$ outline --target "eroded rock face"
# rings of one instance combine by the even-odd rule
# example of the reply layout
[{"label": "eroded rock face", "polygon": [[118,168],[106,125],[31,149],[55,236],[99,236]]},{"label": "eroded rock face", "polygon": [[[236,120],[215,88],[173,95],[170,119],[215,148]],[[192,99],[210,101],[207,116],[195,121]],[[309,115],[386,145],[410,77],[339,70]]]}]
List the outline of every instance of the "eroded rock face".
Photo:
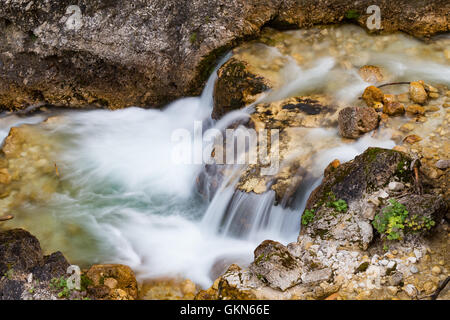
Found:
[{"label": "eroded rock face", "polygon": [[[218,57],[241,41],[258,35],[262,27],[266,25],[300,28],[345,21],[351,21],[365,27],[368,16],[366,12],[367,6],[378,4],[383,15],[382,31],[401,30],[419,36],[425,36],[449,30],[448,14],[449,6],[448,1],[393,1],[384,0],[355,2],[351,0],[313,0],[299,1],[263,0],[202,1],[193,2],[184,0],[123,2],[97,0],[93,1],[83,0],[77,2],[78,8],[70,7],[73,3],[66,1],[28,2],[2,0],[0,8],[0,105],[2,109],[21,109],[36,105],[49,104],[76,107],[90,105],[102,108],[120,108],[128,106],[158,106],[183,95],[199,93],[201,87]],[[344,20],[349,9],[358,12],[358,17],[352,20]]]}]

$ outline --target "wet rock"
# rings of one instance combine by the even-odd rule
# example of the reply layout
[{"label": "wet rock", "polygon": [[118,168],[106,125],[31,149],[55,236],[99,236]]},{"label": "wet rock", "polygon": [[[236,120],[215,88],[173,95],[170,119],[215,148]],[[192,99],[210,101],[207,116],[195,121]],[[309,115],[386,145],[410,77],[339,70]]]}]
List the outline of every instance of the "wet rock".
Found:
[{"label": "wet rock", "polygon": [[381,69],[377,66],[369,65],[365,65],[360,68],[358,72],[362,79],[367,82],[374,83],[380,82],[384,79]]},{"label": "wet rock", "polygon": [[382,90],[374,86],[368,86],[363,93],[362,97],[368,107],[372,107],[372,108],[376,107],[377,104],[381,104],[383,102],[384,96]]},{"label": "wet rock", "polygon": [[339,132],[342,137],[355,139],[365,133],[373,130],[377,128],[379,123],[379,119],[378,115],[373,108],[365,107],[347,107],[340,111],[338,119],[339,125]]},{"label": "wet rock", "polygon": [[301,282],[301,269],[296,259],[292,256],[287,248],[280,243],[270,240],[265,240],[254,250],[254,261],[250,266],[250,271],[260,279],[268,282],[269,286],[279,289],[283,291]]},{"label": "wet rock", "polygon": [[407,105],[406,111],[407,113],[415,115],[424,115],[425,113],[425,108],[417,104],[413,104],[408,106]]},{"label": "wet rock", "polygon": [[422,140],[422,138],[418,136],[413,134],[414,135],[408,135],[408,136],[404,138],[403,142],[410,144],[413,144],[418,142]]},{"label": "wet rock", "polygon": [[14,229],[0,232],[0,274],[2,275],[12,269],[14,272],[27,271],[34,267],[42,265],[44,261],[42,251],[38,240],[28,232],[22,229]]},{"label": "wet rock", "polygon": [[326,176],[333,172],[340,164],[340,161],[338,159],[335,159],[325,168],[324,172],[324,176]]},{"label": "wet rock", "polygon": [[268,80],[260,76],[254,74],[249,70],[246,62],[235,58],[231,58],[218,70],[218,77],[214,89],[214,107],[212,113],[212,119],[218,119],[227,113],[234,110],[240,109],[255,101],[257,95],[269,89],[271,85]]},{"label": "wet rock", "polygon": [[385,102],[383,109],[383,113],[390,115],[388,116],[393,116],[402,115],[405,113],[405,109],[403,104],[398,102],[387,102],[386,104]]},{"label": "wet rock", "polygon": [[415,102],[420,104],[424,104],[427,100],[428,96],[422,83],[418,81],[415,81],[410,83],[409,93],[410,95],[411,100]]},{"label": "wet rock", "polygon": [[[134,273],[128,266],[117,264],[107,264],[105,265],[93,265],[86,273],[86,275],[93,283],[89,291],[95,298],[102,299],[125,300],[136,300],[138,295],[137,282]],[[112,279],[118,282],[117,283],[113,290],[105,284],[105,279]],[[110,285],[113,280],[108,280]]]}]

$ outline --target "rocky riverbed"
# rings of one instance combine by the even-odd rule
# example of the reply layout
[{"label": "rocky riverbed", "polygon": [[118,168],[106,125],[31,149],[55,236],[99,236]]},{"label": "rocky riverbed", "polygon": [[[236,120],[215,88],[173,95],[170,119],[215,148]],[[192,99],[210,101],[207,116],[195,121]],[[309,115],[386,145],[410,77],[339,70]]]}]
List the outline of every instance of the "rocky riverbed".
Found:
[{"label": "rocky riverbed", "polygon": [[[8,1],[0,10],[0,70],[0,107],[4,110],[25,109],[25,113],[6,114],[0,119],[5,136],[0,158],[0,299],[431,299],[449,299],[449,208],[450,39],[445,35],[421,41],[397,30],[421,37],[448,31],[448,3],[401,2],[405,13],[398,16],[390,1],[378,1],[385,11],[382,34],[371,34],[356,25],[330,26],[322,23],[351,22],[364,26],[365,13],[349,20],[347,12],[355,9],[350,1],[302,3],[299,8],[287,2],[264,1],[265,10],[254,11],[264,3],[234,2],[217,11],[214,4],[179,5],[196,13],[184,16],[180,11],[163,24],[161,14],[175,9],[175,4],[143,1],[133,8],[128,4],[82,2],[83,26],[78,30],[60,29],[64,3],[31,4],[19,20],[14,13],[25,11],[22,2]],[[269,166],[266,160],[237,167],[223,164],[223,144],[216,145],[211,154],[215,163],[188,169],[169,165],[169,134],[200,119],[212,127],[277,130],[280,168],[274,174],[262,174]],[[153,107],[185,94],[198,93],[217,57],[235,46],[228,58],[212,75],[201,97],[181,99],[161,111],[134,108],[118,111],[68,111],[54,106],[118,109],[131,105]],[[68,261],[82,266],[82,286],[79,291],[67,288]],[[120,20],[124,26],[107,44],[100,41],[108,30],[97,28],[101,20],[112,28]],[[146,25],[148,10],[155,10],[156,35]],[[303,30],[280,31],[275,29],[295,25]],[[228,22],[240,9],[239,21]],[[138,33],[145,41],[135,40]]]}]

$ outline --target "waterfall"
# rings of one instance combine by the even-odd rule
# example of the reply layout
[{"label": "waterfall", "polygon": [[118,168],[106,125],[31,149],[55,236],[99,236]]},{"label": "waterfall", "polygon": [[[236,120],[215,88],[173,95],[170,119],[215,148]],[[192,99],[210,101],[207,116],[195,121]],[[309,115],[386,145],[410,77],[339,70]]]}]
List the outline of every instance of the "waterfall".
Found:
[{"label": "waterfall", "polygon": [[[311,165],[298,188],[290,206],[275,205],[275,194],[273,190],[258,194],[235,189],[247,165],[227,165],[227,174],[221,174],[222,166],[197,163],[173,163],[174,145],[181,150],[189,149],[194,145],[203,147],[206,153],[211,152],[211,143],[206,143],[196,130],[216,129],[220,132],[238,121],[248,119],[254,105],[229,113],[218,121],[212,120],[213,94],[218,69],[232,54],[228,54],[220,62],[210,77],[200,97],[183,98],[171,103],[161,110],[134,107],[121,110],[62,111],[55,115],[54,121],[44,122],[46,113],[23,117],[7,114],[0,119],[0,134],[3,139],[11,127],[27,123],[33,124],[42,135],[42,145],[55,151],[56,155],[51,160],[58,168],[59,175],[58,188],[47,202],[26,202],[14,209],[15,219],[8,222],[8,227],[23,227],[38,237],[47,252],[62,251],[72,263],[86,266],[95,263],[122,263],[132,267],[140,280],[166,276],[188,278],[207,288],[221,271],[220,266],[235,262],[244,267],[253,260],[253,251],[262,240],[271,239],[285,244],[296,240],[299,232],[301,215],[309,195],[321,182],[323,171],[332,160],[349,161],[372,145],[391,149],[394,145],[390,129],[383,128],[351,142],[341,140],[336,128],[301,128],[298,136],[312,145],[326,145],[318,152],[314,148],[299,151],[310,158]],[[278,58],[288,57],[288,63],[280,70],[284,77],[281,87],[271,91],[260,100],[267,102],[321,88],[324,94],[332,94],[338,101],[355,102],[367,85],[354,68],[350,70],[345,67],[350,60],[356,65],[379,64],[388,70],[389,81],[424,78],[448,84],[449,66],[438,62],[441,56],[430,62],[423,43],[400,36],[397,41],[382,43],[386,48],[383,53],[373,47],[374,37],[354,31],[356,27],[349,27],[347,36],[331,50],[312,51],[310,44],[296,48],[311,63],[301,67],[285,52],[269,47],[270,54]],[[175,130],[181,130],[190,135],[190,140],[171,141]],[[344,53],[350,39],[363,43],[360,51],[350,48]],[[423,124],[424,130],[438,120],[434,118]],[[417,48],[418,54],[405,48]],[[200,128],[195,129],[195,123],[201,123]],[[270,61],[264,61],[266,66],[270,67]]]}]

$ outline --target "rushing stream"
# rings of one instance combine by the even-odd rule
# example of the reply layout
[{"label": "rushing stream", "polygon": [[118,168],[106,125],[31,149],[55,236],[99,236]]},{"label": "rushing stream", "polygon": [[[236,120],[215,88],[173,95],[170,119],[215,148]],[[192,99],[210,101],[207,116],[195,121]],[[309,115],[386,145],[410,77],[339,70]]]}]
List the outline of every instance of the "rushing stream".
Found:
[{"label": "rushing stream", "polygon": [[[194,121],[202,121],[205,126],[224,126],[223,122],[214,123],[210,118],[213,105],[213,89],[217,74],[213,72],[201,96],[181,99],[170,104],[162,110],[151,110],[135,108],[113,111],[100,110],[59,112],[52,121],[42,122],[47,117],[41,114],[25,117],[6,115],[0,120],[0,133],[4,139],[10,128],[25,123],[33,124],[44,137],[50,137],[48,142],[55,153],[51,156],[61,181],[55,193],[45,201],[30,201],[16,206],[14,210],[15,219],[7,223],[9,227],[23,227],[37,236],[48,253],[60,249],[72,263],[83,265],[108,262],[125,264],[136,270],[139,280],[167,276],[188,278],[207,288],[222,269],[220,265],[229,262],[249,263],[253,257],[253,250],[262,240],[271,239],[286,243],[296,240],[300,227],[300,216],[308,195],[320,181],[323,170],[329,162],[336,158],[342,161],[350,160],[370,146],[394,147],[390,129],[381,129],[375,137],[369,134],[353,142],[344,141],[339,138],[336,128],[322,128],[308,129],[307,138],[313,141],[331,141],[330,147],[316,155],[311,177],[302,184],[294,205],[289,208],[274,205],[274,194],[270,192],[260,195],[235,191],[235,181],[225,181],[210,202],[197,193],[196,178],[202,169],[202,165],[183,165],[172,163],[173,143],[170,138],[174,130],[184,128],[194,134]],[[281,87],[263,97],[267,102],[311,90],[311,86],[324,92],[333,91],[338,101],[354,102],[368,84],[362,80],[354,69],[348,67],[340,51],[351,42],[355,59],[365,59],[358,64],[378,64],[389,70],[390,80],[420,79],[448,84],[450,68],[437,50],[432,55],[425,44],[402,35],[374,38],[354,27],[345,27],[337,30],[343,33],[341,47],[335,45],[333,36],[315,45],[305,54],[305,67],[298,66],[293,58],[289,58],[280,71]],[[268,60],[289,55],[278,48],[262,45],[261,50],[255,53]],[[290,41],[303,38],[302,31],[288,33]],[[294,49],[304,53],[309,47],[300,41]],[[242,214],[251,225],[244,229],[240,223]],[[328,53],[327,47],[339,52],[335,56]],[[243,116],[241,111],[233,114],[237,118]],[[354,32],[357,36],[349,37],[348,32]],[[347,60],[351,62],[353,55],[349,54]]]}]

